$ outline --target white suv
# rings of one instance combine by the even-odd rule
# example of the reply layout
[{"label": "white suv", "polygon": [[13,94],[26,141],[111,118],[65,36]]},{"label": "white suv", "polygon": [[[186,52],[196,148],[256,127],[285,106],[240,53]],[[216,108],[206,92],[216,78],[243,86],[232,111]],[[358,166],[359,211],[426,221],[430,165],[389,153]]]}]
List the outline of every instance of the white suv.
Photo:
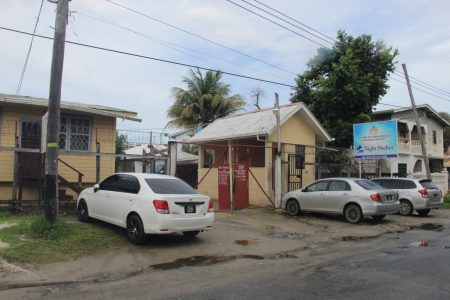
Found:
[{"label": "white suv", "polygon": [[443,206],[442,192],[438,188],[431,180],[427,179],[394,178],[377,178],[371,180],[385,188],[397,190],[399,193],[400,209],[399,213],[404,216],[408,216],[412,214],[414,210],[421,216],[427,216],[431,209],[439,208]]}]

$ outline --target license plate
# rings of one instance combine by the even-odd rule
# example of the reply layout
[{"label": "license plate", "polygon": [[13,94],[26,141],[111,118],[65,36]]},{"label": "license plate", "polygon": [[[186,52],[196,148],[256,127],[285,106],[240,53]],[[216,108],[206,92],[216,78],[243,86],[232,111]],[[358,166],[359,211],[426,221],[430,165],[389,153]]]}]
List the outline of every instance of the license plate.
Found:
[{"label": "license plate", "polygon": [[196,206],[194,205],[186,205],[185,208],[185,213],[188,214],[192,213],[196,213]]}]

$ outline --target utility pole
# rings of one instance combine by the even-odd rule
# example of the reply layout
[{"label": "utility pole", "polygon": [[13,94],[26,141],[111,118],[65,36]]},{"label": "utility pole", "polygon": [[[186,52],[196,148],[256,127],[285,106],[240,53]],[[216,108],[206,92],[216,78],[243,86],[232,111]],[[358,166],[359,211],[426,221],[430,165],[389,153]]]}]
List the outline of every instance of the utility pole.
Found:
[{"label": "utility pole", "polygon": [[68,4],[69,0],[59,0],[57,4],[54,38],[52,58],[48,111],[48,118],[46,142],[46,172],[44,180],[44,193],[45,219],[48,224],[53,224],[57,218],[58,212],[58,152],[60,124],[60,109],[61,91],[63,67],[66,29],[68,17]]},{"label": "utility pole", "polygon": [[418,131],[419,138],[421,146],[423,160],[425,165],[426,175],[428,179],[431,179],[431,175],[430,171],[429,162],[425,145],[422,133],[421,123],[419,118],[417,112],[414,99],[413,94],[410,83],[409,78],[405,64],[402,64],[407,85],[410,97],[413,113]]},{"label": "utility pole", "polygon": [[277,138],[277,150],[275,162],[274,183],[275,208],[281,207],[281,198],[282,194],[281,189],[282,185],[281,184],[282,177],[281,170],[282,159],[281,154],[282,154],[281,147],[281,133],[280,116],[279,97],[277,93],[275,93],[275,104],[273,110],[273,114],[274,112],[276,118]]}]

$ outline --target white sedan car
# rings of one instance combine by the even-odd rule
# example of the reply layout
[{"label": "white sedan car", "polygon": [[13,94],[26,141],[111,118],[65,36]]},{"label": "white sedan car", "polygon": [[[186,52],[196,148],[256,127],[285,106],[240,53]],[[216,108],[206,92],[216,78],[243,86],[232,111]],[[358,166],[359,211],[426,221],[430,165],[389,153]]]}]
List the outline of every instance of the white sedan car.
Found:
[{"label": "white sedan car", "polygon": [[400,204],[398,200],[398,192],[384,188],[373,182],[365,179],[353,178],[330,178],[316,181],[302,189],[286,193],[283,197],[282,202],[282,206],[286,211],[288,215],[294,216],[299,214],[303,211],[319,212],[333,214],[342,214],[349,223],[358,223],[366,216],[371,216],[375,219],[382,219],[388,214],[393,214],[399,211]]},{"label": "white sedan car", "polygon": [[213,201],[208,197],[197,193],[193,188],[183,181],[175,177],[155,174],[127,173],[117,173],[108,177],[100,183],[81,192],[77,200],[77,216],[80,221],[87,222],[91,217],[126,228],[128,237],[132,243],[139,244],[143,242],[146,234],[165,234],[180,232],[187,236],[195,236],[201,231],[211,229],[214,221]]}]

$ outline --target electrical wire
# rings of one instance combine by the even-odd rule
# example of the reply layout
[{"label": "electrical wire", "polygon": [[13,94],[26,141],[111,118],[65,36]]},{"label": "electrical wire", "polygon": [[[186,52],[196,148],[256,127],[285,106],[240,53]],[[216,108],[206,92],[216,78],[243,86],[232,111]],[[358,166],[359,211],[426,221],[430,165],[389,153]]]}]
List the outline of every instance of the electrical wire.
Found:
[{"label": "electrical wire", "polygon": [[296,76],[297,74],[293,72],[258,58],[240,51],[227,46],[192,32],[164,21],[160,20],[149,15],[143,13],[121,4],[115,2],[111,0],[104,0],[112,4],[139,15],[159,23],[180,31],[218,46],[247,57],[264,64],[291,74]]},{"label": "electrical wire", "polygon": [[[153,38],[143,33],[121,24],[114,21],[103,16],[100,16],[94,13],[90,12],[88,14],[78,11],[77,13],[85,17],[90,18],[99,22],[125,30],[137,35],[168,48],[198,60],[212,64],[217,68],[219,67],[213,62],[204,58],[206,56],[216,60],[224,62],[235,66],[242,67],[242,65],[227,59],[222,58],[211,55],[208,53],[206,53],[182,46],[171,42]],[[248,69],[266,74],[267,75],[279,78],[284,78],[275,74],[264,71],[257,70],[253,68],[248,68]],[[194,55],[188,52],[191,52],[198,55]]]},{"label": "electrical wire", "polygon": [[29,59],[31,52],[35,34],[36,32],[43,6],[44,2],[44,0],[42,0],[41,3],[36,21],[33,32],[32,36],[28,50],[23,68],[21,74],[18,85],[16,90],[16,94],[19,95],[23,82]]},{"label": "electrical wire", "polygon": [[[438,88],[436,88],[426,83],[423,83],[422,81],[409,77],[411,82],[415,84],[425,88],[434,92],[440,94],[444,96],[450,97],[450,93],[445,91]],[[395,72],[393,74],[398,76],[402,78],[403,79],[405,79],[405,75],[397,71],[393,71]]]},{"label": "electrical wire", "polygon": [[[449,96],[450,94],[447,92],[438,88],[436,88],[420,80],[414,79],[410,76],[411,87],[414,89],[435,97],[446,101],[450,101],[450,99],[444,98],[438,95],[434,94],[435,92],[445,96]],[[231,3],[239,7],[252,13],[262,17],[270,22],[282,27],[291,32],[295,32],[298,36],[299,34],[294,31],[267,18],[262,16],[255,12],[234,2],[230,0],[224,0]],[[413,85],[413,83],[417,85],[421,86],[433,91],[434,93],[429,92],[417,87]],[[405,79],[404,75],[394,70],[393,74],[400,76]],[[391,77],[391,79],[402,83],[407,84],[404,82]],[[267,7],[278,12],[278,11],[265,4],[261,4]],[[331,48],[327,46],[322,45],[323,47],[331,50]],[[292,20],[296,20],[292,18],[283,14],[285,16]],[[290,22],[283,20],[285,22],[292,25]],[[249,3],[244,0],[240,0],[246,3]],[[253,1],[260,3],[259,1],[255,0]],[[258,8],[257,6],[250,4],[251,5]],[[276,17],[280,20],[282,18]],[[304,23],[297,21],[302,24]],[[308,37],[307,39],[311,41]],[[317,44],[314,40],[313,42]]]},{"label": "electrical wire", "polygon": [[[322,47],[327,48],[329,48],[328,47],[320,43],[309,38],[304,35],[297,32],[287,27],[272,20],[245,7],[230,0],[224,0],[245,10],[249,11],[249,12],[262,18],[280,27],[293,33]],[[110,0],[106,0],[108,1]]]},{"label": "electrical wire", "polygon": [[[435,97],[446,101],[450,102],[450,99],[441,97],[442,96],[436,95],[421,89],[417,87],[414,87],[414,89],[420,91],[424,93]],[[392,77],[390,77],[390,79],[403,84],[406,85],[408,84],[405,82]]]},{"label": "electrical wire", "polygon": [[[177,65],[209,71],[218,72],[223,73],[221,74],[237,77],[258,81],[288,87],[295,88],[295,86],[288,84],[254,77],[235,73],[217,70],[210,68],[192,65],[190,64],[164,59],[148,56],[127,52],[93,45],[82,43],[75,42],[66,40],[65,42],[69,44],[78,45],[89,48],[120,54],[135,57],[151,60],[172,64]],[[32,35],[32,33],[22,31],[1,26],[0,25],[0,29],[21,34],[26,35]],[[36,34],[35,36],[43,39],[54,40],[50,37]]]},{"label": "electrical wire", "polygon": [[334,44],[334,41],[331,41],[315,34],[305,29],[282,18],[268,11],[249,2],[245,0],[240,0],[243,2],[266,13],[267,14],[272,16],[292,26],[309,34],[325,42],[330,44]]},{"label": "electrical wire", "polygon": [[299,24],[321,35],[329,39],[334,42],[338,42],[337,41],[336,39],[325,34],[303,23],[285,14],[278,10],[274,9],[274,8],[267,5],[260,1],[256,0],[254,0],[254,1],[267,8]]}]

